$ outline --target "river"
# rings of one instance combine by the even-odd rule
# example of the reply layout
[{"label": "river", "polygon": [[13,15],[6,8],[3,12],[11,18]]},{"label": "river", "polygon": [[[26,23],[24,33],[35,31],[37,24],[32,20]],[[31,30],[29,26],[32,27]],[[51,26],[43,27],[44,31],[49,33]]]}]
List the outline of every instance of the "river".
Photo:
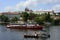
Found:
[{"label": "river", "polygon": [[[4,26],[0,25],[0,40],[43,40],[39,38],[40,39],[30,38],[24,38],[24,35],[25,33],[34,34],[34,32],[40,32],[40,30],[19,30],[6,28],[6,26]],[[51,37],[46,40],[60,40],[60,26],[53,26],[49,28],[49,32]]]},{"label": "river", "polygon": [[50,28],[50,36],[51,34],[50,40],[60,40],[60,26],[53,26],[51,27]]}]

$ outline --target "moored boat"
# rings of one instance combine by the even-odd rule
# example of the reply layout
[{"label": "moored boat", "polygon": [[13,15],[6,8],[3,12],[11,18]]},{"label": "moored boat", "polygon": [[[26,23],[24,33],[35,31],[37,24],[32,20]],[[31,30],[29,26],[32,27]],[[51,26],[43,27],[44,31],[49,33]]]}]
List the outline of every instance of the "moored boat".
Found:
[{"label": "moored boat", "polygon": [[43,26],[37,25],[7,25],[7,28],[16,29],[30,29],[41,30],[43,29]]},{"label": "moored boat", "polygon": [[38,34],[37,36],[33,35],[32,35],[24,35],[24,38],[39,38]]},{"label": "moored boat", "polygon": [[44,39],[50,38],[50,35],[43,33],[45,34],[39,34],[35,33],[34,35],[30,35],[26,34],[25,33],[24,38],[43,38],[41,39],[46,38]]}]

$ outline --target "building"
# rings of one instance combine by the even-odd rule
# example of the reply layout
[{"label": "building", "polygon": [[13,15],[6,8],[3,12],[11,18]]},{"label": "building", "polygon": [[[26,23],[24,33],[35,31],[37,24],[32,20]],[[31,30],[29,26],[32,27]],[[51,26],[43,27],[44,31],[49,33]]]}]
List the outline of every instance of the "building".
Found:
[{"label": "building", "polygon": [[25,8],[25,12],[29,12],[28,13],[32,12],[36,14],[41,14],[46,13],[50,13],[51,15],[55,15],[54,10],[48,10],[36,11],[29,10],[28,8]]},{"label": "building", "polygon": [[35,11],[32,13],[38,14],[49,13],[52,15],[54,14],[54,11],[53,10],[49,11],[42,10],[44,11]]},{"label": "building", "polygon": [[14,17],[18,17],[16,18],[20,19],[20,14],[22,13],[18,12],[3,12],[1,13],[0,14],[1,15],[2,15],[6,16],[10,19]]}]

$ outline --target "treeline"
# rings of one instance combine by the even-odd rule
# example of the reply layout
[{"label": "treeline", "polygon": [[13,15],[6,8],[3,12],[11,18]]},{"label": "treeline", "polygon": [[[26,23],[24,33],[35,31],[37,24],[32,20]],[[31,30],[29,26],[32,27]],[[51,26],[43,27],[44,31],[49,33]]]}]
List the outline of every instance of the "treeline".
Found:
[{"label": "treeline", "polygon": [[[48,13],[38,14],[34,14],[33,12],[29,13],[25,12],[22,12],[22,17],[24,22],[27,22],[27,20],[33,21],[40,25],[44,25],[47,21],[48,22],[54,25],[59,25],[60,23],[60,17],[60,13],[58,13],[58,15],[53,14],[55,15],[50,15],[49,11]],[[59,17],[59,18],[57,18],[55,17]]]},{"label": "treeline", "polygon": [[13,23],[17,22],[19,19],[16,17],[12,17],[11,19],[4,15],[0,15],[0,22],[2,22],[11,23],[9,22]]},{"label": "treeline", "polygon": [[[20,14],[20,19],[22,16],[22,21],[26,23],[28,22],[28,20],[32,22],[34,21],[36,23],[40,25],[44,25],[46,23],[44,22],[49,22],[53,24],[53,25],[57,25],[60,24],[60,17],[60,13],[58,13],[58,15],[50,15],[49,11],[48,13],[38,14],[36,14],[32,12],[28,13],[29,12],[22,12],[21,16]],[[9,22],[14,23],[18,23],[16,22],[21,20],[16,17],[12,17],[11,19],[4,15],[0,15],[0,22],[7,22],[11,23]],[[55,17],[59,17],[59,18],[57,18]],[[54,16],[54,18],[52,17]]]}]

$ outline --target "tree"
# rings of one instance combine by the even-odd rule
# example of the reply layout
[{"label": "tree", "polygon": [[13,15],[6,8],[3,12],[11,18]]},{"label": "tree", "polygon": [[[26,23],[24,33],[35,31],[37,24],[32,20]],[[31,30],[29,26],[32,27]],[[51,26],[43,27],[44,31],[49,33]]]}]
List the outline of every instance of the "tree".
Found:
[{"label": "tree", "polygon": [[45,21],[47,22],[51,22],[52,21],[49,11],[48,14],[45,15]]},{"label": "tree", "polygon": [[9,22],[10,21],[9,18],[3,15],[0,15],[0,21],[5,22]]},{"label": "tree", "polygon": [[45,23],[43,23],[44,21],[39,18],[41,17],[37,17],[33,20],[38,24],[41,25]]},{"label": "tree", "polygon": [[53,22],[54,25],[59,25],[60,21],[60,19],[55,19]]},{"label": "tree", "polygon": [[33,20],[36,16],[37,15],[31,12],[29,14],[29,20]]},{"label": "tree", "polygon": [[17,17],[13,17],[10,21],[15,23],[16,22],[19,20]]},{"label": "tree", "polygon": [[60,17],[60,12],[58,14]]},{"label": "tree", "polygon": [[24,22],[27,22],[29,14],[26,12],[22,12],[22,18]]}]

